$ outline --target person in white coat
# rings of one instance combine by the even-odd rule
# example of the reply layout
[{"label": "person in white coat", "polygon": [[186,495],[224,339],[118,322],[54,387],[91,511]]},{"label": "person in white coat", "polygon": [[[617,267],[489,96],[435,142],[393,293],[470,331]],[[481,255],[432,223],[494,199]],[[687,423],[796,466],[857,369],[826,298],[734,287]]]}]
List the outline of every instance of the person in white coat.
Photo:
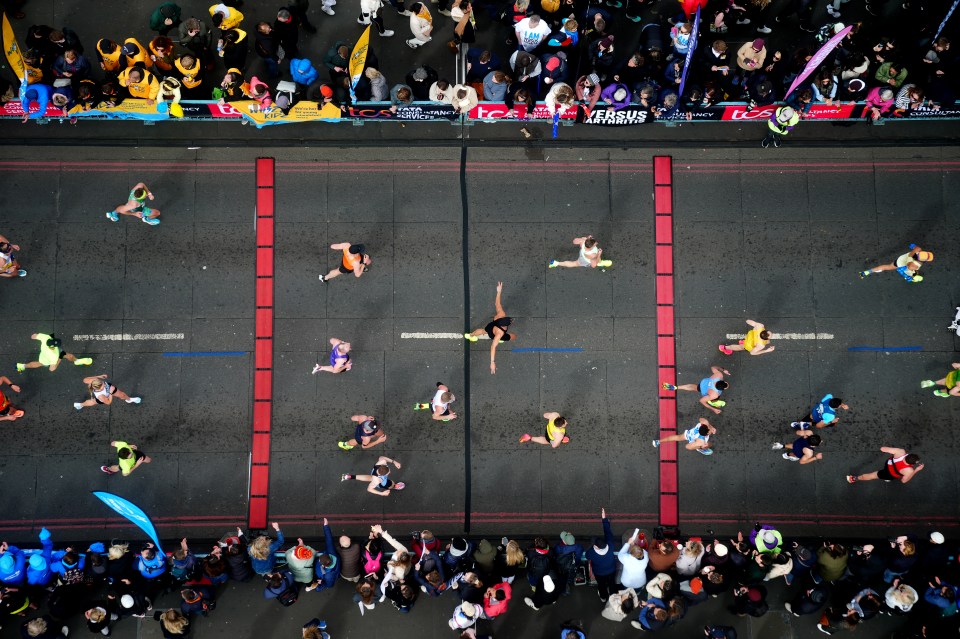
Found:
[{"label": "person in white coat", "polygon": [[360,0],[360,15],[357,20],[358,24],[365,25],[374,24],[379,34],[383,37],[389,37],[394,35],[394,31],[385,29],[382,16],[379,11],[383,8],[383,0]]},{"label": "person in white coat", "polygon": [[415,49],[429,42],[433,38],[431,37],[433,25],[432,16],[424,3],[417,2],[410,6],[410,26],[413,38],[407,40],[406,42],[409,47]]},{"label": "person in white coat", "polygon": [[558,114],[562,115],[568,109],[575,106],[575,94],[572,88],[568,84],[561,82],[557,82],[552,85],[550,90],[547,94],[544,101],[551,116]]},{"label": "person in white coat", "polygon": [[620,581],[623,587],[638,590],[644,587],[647,582],[646,570],[649,559],[643,548],[635,543],[638,533],[638,528],[617,554],[619,562],[623,565]]}]

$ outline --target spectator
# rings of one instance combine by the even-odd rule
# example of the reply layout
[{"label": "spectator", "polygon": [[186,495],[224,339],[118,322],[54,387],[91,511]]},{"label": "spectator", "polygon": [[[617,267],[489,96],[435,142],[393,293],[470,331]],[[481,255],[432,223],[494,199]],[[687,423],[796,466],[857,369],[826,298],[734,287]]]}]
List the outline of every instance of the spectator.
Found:
[{"label": "spectator", "polygon": [[817,552],[817,568],[815,581],[823,580],[831,582],[839,580],[844,574],[846,570],[848,558],[848,551],[842,544],[827,541]]},{"label": "spectator", "polygon": [[[341,563],[328,521],[325,517],[323,523],[325,543],[325,552],[317,554],[314,564],[314,571],[315,577],[310,585],[306,587],[306,591],[316,590],[320,591],[333,588],[341,572]],[[383,538],[390,539],[384,531]]]},{"label": "spectator", "polygon": [[813,584],[810,588],[802,589],[795,595],[791,601],[785,603],[784,606],[788,613],[798,617],[804,615],[812,614],[818,612],[827,603],[830,593],[829,587],[825,584]]},{"label": "spectator", "polygon": [[702,560],[705,554],[705,550],[701,540],[692,538],[686,542],[676,560],[676,567],[677,573],[681,576],[690,577],[699,573]]},{"label": "spectator", "polygon": [[664,602],[660,599],[650,598],[640,608],[639,616],[637,620],[631,622],[631,626],[638,629],[653,632],[663,629],[669,625],[669,613]]},{"label": "spectator", "polygon": [[440,79],[433,83],[429,91],[429,101],[445,104],[452,104],[454,96],[448,81],[444,79]]},{"label": "spectator", "polygon": [[461,573],[465,573],[473,570],[474,566],[474,562],[472,557],[474,550],[474,544],[463,538],[455,538],[446,547],[446,551],[443,556],[444,568],[445,573],[449,579]]},{"label": "spectator", "polygon": [[236,68],[241,69],[245,68],[248,49],[248,40],[244,31],[237,29],[232,29],[222,33],[222,47],[220,51],[220,55],[226,68]]},{"label": "spectator", "polygon": [[160,622],[164,639],[175,639],[188,636],[190,632],[190,622],[188,618],[179,611],[174,609],[169,609],[162,612],[157,610],[154,614],[154,619]]},{"label": "spectator", "polygon": [[611,593],[600,616],[613,621],[621,622],[627,618],[640,605],[640,601],[634,589],[630,588],[626,588],[616,593]]},{"label": "spectator", "polygon": [[732,606],[728,607],[731,613],[741,617],[746,616],[761,617],[770,609],[766,601],[767,592],[764,586],[759,585],[745,586],[741,585],[734,589],[734,602]]},{"label": "spectator", "polygon": [[877,69],[874,78],[883,85],[889,86],[895,89],[901,88],[907,76],[907,69],[903,67],[898,63],[892,62],[886,62]]},{"label": "spectator", "polygon": [[914,588],[898,579],[894,579],[892,584],[885,593],[884,600],[889,612],[896,614],[904,614],[909,612],[919,599],[919,594]]},{"label": "spectator", "polygon": [[291,59],[290,64],[290,73],[294,82],[304,88],[316,81],[319,75],[317,71],[313,66],[309,59],[304,58],[302,59]]},{"label": "spectator", "polygon": [[209,9],[209,13],[214,27],[224,30],[236,28],[240,25],[244,17],[242,13],[234,7],[223,3],[213,5]]},{"label": "spectator", "polygon": [[911,535],[904,535],[896,538],[891,544],[891,549],[886,560],[886,568],[883,575],[883,579],[885,583],[892,583],[896,577],[901,577],[907,574],[916,563],[918,559],[916,551],[916,538]]},{"label": "spectator", "polygon": [[534,586],[553,570],[553,561],[547,541],[542,537],[536,537],[526,554],[527,568],[527,575],[529,583]]},{"label": "spectator", "polygon": [[471,48],[467,51],[466,58],[467,80],[473,82],[482,81],[493,71],[500,70],[502,64],[499,56],[489,50],[476,48]]},{"label": "spectator", "polygon": [[211,93],[210,89],[204,86],[204,70],[199,60],[194,55],[183,55],[174,62],[175,71],[173,75],[179,79],[184,89],[184,98],[197,100],[208,99]]},{"label": "spectator", "polygon": [[[512,584],[518,572],[526,564],[526,558],[518,543],[513,540],[509,540],[504,544],[497,547],[498,552],[495,562],[496,575],[504,582]],[[509,91],[506,97],[510,98]]]},{"label": "spectator", "polygon": [[767,54],[767,50],[763,39],[758,38],[752,42],[747,42],[738,50],[737,61],[741,77],[748,75],[761,68],[762,68]]},{"label": "spectator", "polygon": [[210,59],[210,49],[212,42],[212,35],[204,22],[196,18],[189,18],[181,23],[178,29],[180,46],[185,48],[194,54],[197,58],[206,62]]},{"label": "spectator", "polygon": [[662,539],[651,542],[649,550],[649,567],[651,571],[659,572],[676,572],[675,565],[680,553],[676,543],[668,539]]},{"label": "spectator", "polygon": [[838,79],[827,69],[823,69],[816,77],[814,81],[811,85],[811,89],[813,93],[814,100],[827,105],[833,105],[838,89]]},{"label": "spectator", "polygon": [[151,15],[149,22],[150,29],[157,32],[161,36],[167,36],[170,31],[179,27],[181,23],[181,8],[173,2],[166,2],[157,7]]},{"label": "spectator", "polygon": [[541,64],[543,71],[541,76],[543,83],[549,85],[555,82],[566,82],[568,73],[568,66],[566,60],[566,54],[561,51],[555,54],[548,53],[541,57]]},{"label": "spectator", "polygon": [[410,18],[410,27],[413,37],[405,41],[410,48],[415,49],[431,41],[433,27],[431,14],[424,3],[420,2],[415,2],[410,8],[411,13]]},{"label": "spectator", "polygon": [[188,618],[198,614],[202,616],[206,617],[210,611],[214,610],[216,603],[214,599],[213,589],[205,585],[195,584],[180,591],[182,601],[180,605],[181,613]]},{"label": "spectator", "polygon": [[354,583],[358,582],[361,575],[361,546],[353,541],[350,537],[344,535],[339,538],[339,553],[341,568],[341,578]]},{"label": "spectator", "polygon": [[259,22],[256,27],[254,49],[265,65],[268,77],[272,78],[276,78],[280,76],[279,63],[280,59],[279,54],[277,38],[273,32],[273,28],[266,22]]},{"label": "spectator", "polygon": [[435,70],[428,65],[423,64],[407,74],[405,79],[407,84],[411,89],[413,93],[413,99],[416,101],[424,101],[430,99],[430,88],[437,81],[439,76]]},{"label": "spectator", "polygon": [[165,36],[159,36],[148,42],[149,57],[158,72],[168,73],[173,69],[174,59],[174,45],[172,40]]},{"label": "spectator", "polygon": [[595,73],[591,73],[580,77],[577,81],[575,86],[576,98],[581,104],[590,110],[594,109],[602,94],[602,89],[599,76]]},{"label": "spectator", "polygon": [[895,108],[904,111],[908,111],[918,109],[929,103],[935,109],[940,108],[926,100],[925,101],[923,89],[916,85],[912,84],[905,84],[898,93],[895,99]]},{"label": "spectator", "polygon": [[[266,585],[263,591],[263,599],[276,599],[280,600],[281,596],[287,597],[291,593],[296,593],[297,589],[297,582],[295,576],[288,570],[277,571],[266,576]],[[296,548],[302,548],[305,546],[299,546]]]},{"label": "spectator", "polygon": [[346,42],[342,41],[337,41],[327,52],[324,58],[324,65],[327,67],[330,79],[332,83],[337,83],[343,78],[347,78],[349,65],[350,48]]},{"label": "spectator", "polygon": [[279,10],[273,26],[273,32],[279,43],[283,49],[287,58],[300,58],[299,41],[299,23],[293,19],[293,15],[288,9],[284,8]]},{"label": "spectator", "polygon": [[490,71],[483,80],[484,100],[494,102],[502,102],[505,98],[508,86],[508,77],[501,71]]},{"label": "spectator", "polygon": [[608,35],[595,41],[590,47],[590,59],[594,72],[607,76],[614,66],[615,59],[614,52],[614,35]]},{"label": "spectator", "polygon": [[[300,583],[311,584],[314,580],[314,566],[316,558],[316,551],[311,547],[304,544],[302,538],[297,538],[297,545],[288,549],[285,553],[285,557],[287,568],[296,582]],[[279,573],[272,573],[275,575]]]},{"label": "spectator", "polygon": [[390,37],[394,35],[395,31],[385,29],[383,18],[380,12],[383,7],[383,0],[361,0],[360,5],[360,16],[357,21],[361,24],[369,24],[373,23],[376,26],[378,34],[383,37]]},{"label": "spectator", "polygon": [[625,543],[617,554],[619,560],[623,567],[620,582],[624,587],[638,590],[644,587],[647,581],[646,570],[649,559],[643,548],[637,542],[637,532]]},{"label": "spectator", "polygon": [[536,90],[539,84],[542,67],[539,59],[529,53],[522,51],[517,51],[511,57],[509,62],[512,73],[512,77],[522,84],[529,90]]},{"label": "spectator", "polygon": [[90,69],[90,65],[86,58],[80,55],[75,50],[67,50],[54,61],[53,66],[54,77],[59,78],[69,79],[74,86],[78,86],[80,81],[84,79],[88,76]]},{"label": "spectator", "polygon": [[535,51],[547,38],[551,32],[550,27],[536,14],[532,14],[516,23],[514,30],[519,49],[531,53]]},{"label": "spectator", "polygon": [[197,567],[196,557],[189,548],[186,538],[182,538],[179,547],[172,554],[170,558],[170,576],[177,582],[184,582],[193,578]]},{"label": "spectator", "polygon": [[[252,567],[255,573],[262,576],[272,573],[276,564],[276,552],[284,545],[284,538],[278,523],[274,522],[271,525],[276,533],[276,539],[272,540],[267,535],[260,535],[251,542],[248,547],[248,553],[251,559]],[[251,92],[260,102],[262,106],[269,106],[270,102],[269,94],[264,84],[259,82],[255,76],[251,81]]]},{"label": "spectator", "polygon": [[388,83],[385,77],[376,69],[369,67],[365,69],[364,74],[370,83],[371,93],[371,100],[377,102],[382,102],[388,100],[390,91]]},{"label": "spectator", "polygon": [[554,561],[557,568],[558,572],[562,573],[566,586],[563,594],[568,596],[575,582],[577,573],[581,565],[585,550],[576,540],[573,534],[568,532],[561,532],[560,537],[561,543],[555,546],[553,550]]},{"label": "spectator", "polygon": [[506,612],[509,602],[512,597],[512,585],[503,581],[494,586],[488,587],[484,596],[483,607],[483,618],[492,619]]}]

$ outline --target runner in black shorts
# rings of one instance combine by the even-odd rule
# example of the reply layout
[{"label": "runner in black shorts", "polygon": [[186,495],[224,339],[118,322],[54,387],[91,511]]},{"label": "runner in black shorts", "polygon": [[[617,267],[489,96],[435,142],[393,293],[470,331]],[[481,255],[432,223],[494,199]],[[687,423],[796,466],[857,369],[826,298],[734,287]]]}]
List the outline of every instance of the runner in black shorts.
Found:
[{"label": "runner in black shorts", "polygon": [[350,420],[356,423],[354,438],[347,440],[338,442],[339,448],[348,451],[359,445],[363,449],[368,449],[383,443],[388,439],[375,416],[365,415],[353,415]]},{"label": "runner in black shorts", "polygon": [[341,263],[338,268],[332,269],[328,274],[319,274],[319,281],[325,282],[342,274],[346,274],[353,273],[358,279],[367,270],[372,262],[371,257],[365,253],[365,246],[362,244],[351,244],[348,242],[344,243],[331,244],[331,249],[342,251]]},{"label": "runner in black shorts", "polygon": [[882,447],[881,451],[890,455],[881,469],[875,472],[859,475],[849,475],[845,478],[850,484],[863,481],[880,480],[888,482],[894,481],[905,484],[912,480],[924,467],[918,454],[908,454],[904,448]]},{"label": "runner in black shorts", "polygon": [[400,463],[385,456],[381,456],[369,475],[359,475],[345,474],[341,475],[341,481],[355,480],[368,483],[367,491],[380,496],[388,496],[392,490],[397,491],[405,488],[405,484],[401,482],[394,482],[389,478],[390,470],[388,464],[392,463],[399,471],[401,467]]},{"label": "runner in black shorts", "polygon": [[107,379],[107,375],[103,375],[88,377],[83,380],[91,397],[82,403],[78,402],[74,403],[75,409],[80,410],[84,407],[88,407],[98,405],[110,405],[113,401],[114,397],[123,400],[127,403],[133,403],[137,404],[141,403],[141,397],[131,397],[110,383]]},{"label": "runner in black shorts", "polygon": [[507,332],[512,323],[512,318],[507,316],[502,306],[501,300],[503,283],[498,281],[495,303],[495,314],[492,320],[484,328],[475,330],[470,333],[465,333],[464,338],[472,342],[478,341],[481,335],[486,334],[492,341],[490,352],[490,368],[491,374],[496,374],[495,360],[498,343],[516,339],[516,334]]}]

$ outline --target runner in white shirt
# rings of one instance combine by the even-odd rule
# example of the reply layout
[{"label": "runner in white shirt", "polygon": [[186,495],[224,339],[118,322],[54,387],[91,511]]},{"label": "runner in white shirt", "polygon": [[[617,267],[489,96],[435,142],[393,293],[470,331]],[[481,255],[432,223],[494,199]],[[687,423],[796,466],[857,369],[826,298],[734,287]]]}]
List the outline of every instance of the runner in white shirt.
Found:
[{"label": "runner in white shirt", "polygon": [[425,410],[430,409],[432,412],[432,419],[436,421],[449,421],[454,419],[458,416],[449,409],[449,405],[456,400],[455,396],[450,392],[449,388],[438,381],[436,393],[430,403],[416,403],[413,410]]},{"label": "runner in white shirt", "polygon": [[580,252],[577,260],[563,261],[552,260],[548,266],[549,268],[564,267],[572,268],[577,267],[586,267],[595,268],[598,266],[607,267],[613,262],[601,260],[602,250],[593,236],[589,235],[582,237],[574,238],[573,244],[580,247]]}]

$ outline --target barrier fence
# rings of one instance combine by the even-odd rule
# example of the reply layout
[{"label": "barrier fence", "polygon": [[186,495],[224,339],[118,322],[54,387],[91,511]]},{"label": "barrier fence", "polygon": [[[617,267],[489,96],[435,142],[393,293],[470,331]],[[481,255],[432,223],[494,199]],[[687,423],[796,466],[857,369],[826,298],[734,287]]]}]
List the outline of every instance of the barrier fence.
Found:
[{"label": "barrier fence", "polygon": [[[466,114],[458,114],[451,105],[431,102],[416,102],[391,108],[390,103],[358,103],[348,106],[344,112],[330,104],[323,105],[310,101],[300,101],[285,111],[275,107],[263,109],[252,99],[221,104],[214,101],[181,101],[182,115],[173,116],[166,103],[148,104],[145,100],[127,99],[118,106],[86,110],[76,107],[66,113],[50,104],[41,115],[34,109],[30,117],[37,122],[65,121],[73,118],[102,120],[117,119],[142,121],[147,124],[166,121],[225,121],[230,120],[245,121],[259,128],[270,125],[310,122],[350,122],[358,125],[366,121],[448,121],[455,125],[502,121],[551,121],[552,117],[545,103],[538,103],[530,110],[523,104],[516,104],[512,114],[505,103],[481,102]],[[679,123],[708,121],[721,122],[766,121],[778,105],[751,108],[745,103],[719,103],[712,106],[683,109],[670,114],[655,115],[637,103],[618,109],[608,105],[597,105],[594,109],[570,108],[559,117],[563,124],[581,123],[600,126],[627,126],[656,123],[675,125]],[[868,117],[865,102],[831,105],[815,104],[806,115],[806,119],[816,121],[858,121]],[[877,123],[914,120],[960,120],[960,103],[936,110],[928,107],[894,112]],[[20,102],[10,102],[0,106],[0,119],[22,118],[24,114]]]}]

